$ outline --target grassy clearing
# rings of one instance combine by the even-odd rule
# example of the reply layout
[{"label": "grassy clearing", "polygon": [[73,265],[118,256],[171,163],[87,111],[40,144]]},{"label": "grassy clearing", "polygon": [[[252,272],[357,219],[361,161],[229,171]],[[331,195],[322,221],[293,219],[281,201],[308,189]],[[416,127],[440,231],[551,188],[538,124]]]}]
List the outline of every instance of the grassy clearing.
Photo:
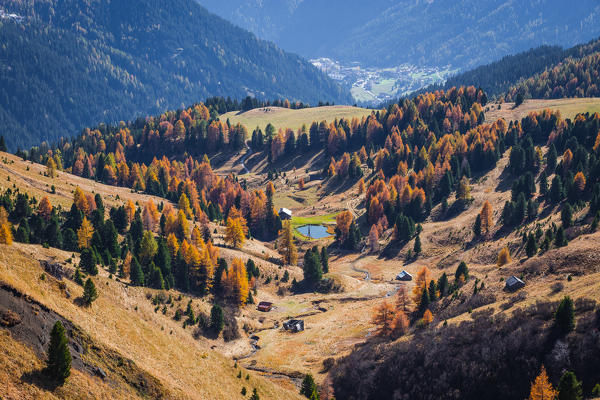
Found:
[{"label": "grassy clearing", "polygon": [[341,118],[350,119],[354,117],[361,118],[370,114],[373,110],[349,106],[326,106],[324,107],[319,107],[295,110],[277,107],[268,107],[251,110],[243,113],[231,112],[222,115],[220,118],[224,120],[229,119],[232,124],[240,123],[245,126],[251,131],[257,126],[264,130],[267,124],[270,123],[274,125],[276,129],[283,128],[289,128],[295,130],[300,129],[304,123],[308,128],[312,122],[328,121],[332,121],[337,118]]},{"label": "grassy clearing", "polygon": [[297,228],[301,226],[310,224],[315,225],[325,225],[334,224],[337,213],[332,213],[330,214],[317,216],[305,217],[292,217],[292,224],[293,228]]},{"label": "grassy clearing", "polygon": [[531,112],[546,109],[556,110],[560,111],[563,118],[569,118],[573,119],[578,113],[588,113],[600,112],[600,98],[572,98],[568,99],[562,99],[542,100],[534,99],[525,101],[522,105],[513,110],[514,103],[503,103],[500,110],[496,109],[498,107],[495,103],[487,106],[491,109],[485,113],[486,117],[486,122],[492,122],[498,119],[503,118],[508,121],[515,120],[520,120],[526,116]]}]

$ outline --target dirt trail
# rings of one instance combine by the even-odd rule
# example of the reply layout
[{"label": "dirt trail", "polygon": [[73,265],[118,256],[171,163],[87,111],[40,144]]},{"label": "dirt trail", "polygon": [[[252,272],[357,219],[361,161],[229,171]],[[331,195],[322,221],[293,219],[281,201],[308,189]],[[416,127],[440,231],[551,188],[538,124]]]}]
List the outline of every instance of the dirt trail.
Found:
[{"label": "dirt trail", "polygon": [[240,163],[242,167],[245,171],[245,174],[249,174],[250,172],[250,170],[246,167],[245,162],[253,153],[252,150],[247,143],[248,142],[244,142],[244,144],[247,150],[245,154],[242,157],[240,161]]}]

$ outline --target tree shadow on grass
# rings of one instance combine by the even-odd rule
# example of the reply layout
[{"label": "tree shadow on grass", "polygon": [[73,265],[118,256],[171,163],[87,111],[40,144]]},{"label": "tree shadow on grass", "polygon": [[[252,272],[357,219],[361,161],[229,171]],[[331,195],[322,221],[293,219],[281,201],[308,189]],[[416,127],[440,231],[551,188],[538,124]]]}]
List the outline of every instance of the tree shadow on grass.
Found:
[{"label": "tree shadow on grass", "polygon": [[23,373],[20,378],[22,382],[37,386],[38,388],[49,391],[54,391],[63,384],[49,377],[45,368],[43,369],[39,369]]}]

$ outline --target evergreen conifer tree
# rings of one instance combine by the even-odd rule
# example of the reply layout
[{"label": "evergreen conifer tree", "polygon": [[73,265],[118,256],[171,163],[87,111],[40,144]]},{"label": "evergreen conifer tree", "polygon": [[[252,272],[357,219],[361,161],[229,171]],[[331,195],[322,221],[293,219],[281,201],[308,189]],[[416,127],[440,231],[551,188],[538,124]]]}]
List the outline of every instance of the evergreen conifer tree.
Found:
[{"label": "evergreen conifer tree", "polygon": [[316,385],[314,380],[311,374],[307,374],[303,380],[301,387],[300,394],[304,395],[305,397],[310,398],[313,393],[316,389]]},{"label": "evergreen conifer tree", "polygon": [[329,271],[329,261],[328,263],[329,257],[328,252],[326,247],[324,245],[321,249],[321,253],[320,255],[322,270],[324,274],[328,273]]},{"label": "evergreen conifer tree", "polygon": [[559,383],[558,390],[558,400],[580,400],[583,398],[582,383],[578,381],[574,373],[570,371],[566,371],[562,376]]},{"label": "evergreen conifer tree", "polygon": [[224,314],[223,309],[218,305],[216,304],[211,307],[211,319],[210,326],[213,331],[218,335],[223,329],[224,325]]},{"label": "evergreen conifer tree", "polygon": [[135,286],[144,286],[144,281],[145,283],[144,275],[141,266],[136,257],[132,257],[130,273],[131,284]]},{"label": "evergreen conifer tree", "polygon": [[479,214],[477,214],[473,228],[474,235],[477,237],[480,237],[481,235],[481,215]]},{"label": "evergreen conifer tree", "polygon": [[57,321],[54,325],[50,335],[50,342],[48,352],[48,362],[46,371],[51,378],[62,384],[68,377],[70,375],[71,363],[72,358],[68,346],[68,340],[65,334],[65,330],[61,322]]},{"label": "evergreen conifer tree", "polygon": [[526,253],[528,257],[532,257],[536,254],[538,249],[537,244],[537,242],[533,234],[530,233],[528,236],[526,246]]},{"label": "evergreen conifer tree", "polygon": [[572,300],[569,296],[565,296],[559,305],[554,315],[554,325],[557,330],[559,334],[565,335],[574,330],[575,328],[575,311],[574,304]]},{"label": "evergreen conifer tree", "polygon": [[97,299],[98,295],[96,288],[91,278],[88,278],[85,283],[84,286],[84,290],[82,298],[85,305],[89,306]]},{"label": "evergreen conifer tree", "polygon": [[416,255],[418,255],[420,254],[422,250],[421,245],[420,235],[417,235],[415,239],[414,246],[413,250]]},{"label": "evergreen conifer tree", "polygon": [[313,247],[313,249],[308,249],[305,254],[303,268],[304,275],[304,279],[311,284],[318,283],[321,279],[323,273],[318,253],[319,252],[315,252]]},{"label": "evergreen conifer tree", "polygon": [[92,249],[84,249],[81,253],[79,266],[81,270],[91,275],[98,275],[98,269],[97,269],[95,256]]},{"label": "evergreen conifer tree", "polygon": [[76,267],[76,269],[73,278],[76,283],[82,286],[84,285],[83,278],[79,267]]}]

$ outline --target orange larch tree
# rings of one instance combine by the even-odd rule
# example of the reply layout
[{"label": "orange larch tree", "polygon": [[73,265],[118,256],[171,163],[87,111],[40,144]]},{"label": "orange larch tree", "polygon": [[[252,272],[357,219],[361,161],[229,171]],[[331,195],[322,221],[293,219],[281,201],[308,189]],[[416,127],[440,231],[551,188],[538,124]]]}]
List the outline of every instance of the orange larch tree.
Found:
[{"label": "orange larch tree", "polygon": [[427,286],[431,280],[430,273],[429,269],[423,265],[419,271],[415,280],[415,286],[413,290],[413,301],[417,304],[419,304],[421,300],[423,294],[423,290],[427,290]]},{"label": "orange larch tree", "polygon": [[487,199],[484,203],[480,212],[481,224],[481,232],[485,234],[489,233],[489,232],[493,225],[493,210],[491,205]]},{"label": "orange larch tree", "polygon": [[38,206],[38,211],[39,215],[47,221],[48,220],[49,220],[52,213],[53,208],[47,196],[44,196],[40,202]]},{"label": "orange larch tree", "polygon": [[393,330],[394,312],[394,308],[391,304],[385,301],[375,308],[372,318],[372,323],[377,326],[377,335],[386,337],[390,336]]},{"label": "orange larch tree", "polygon": [[542,365],[540,373],[535,379],[531,386],[529,400],[554,400],[558,394],[558,393],[553,387],[549,380],[545,367]]}]

